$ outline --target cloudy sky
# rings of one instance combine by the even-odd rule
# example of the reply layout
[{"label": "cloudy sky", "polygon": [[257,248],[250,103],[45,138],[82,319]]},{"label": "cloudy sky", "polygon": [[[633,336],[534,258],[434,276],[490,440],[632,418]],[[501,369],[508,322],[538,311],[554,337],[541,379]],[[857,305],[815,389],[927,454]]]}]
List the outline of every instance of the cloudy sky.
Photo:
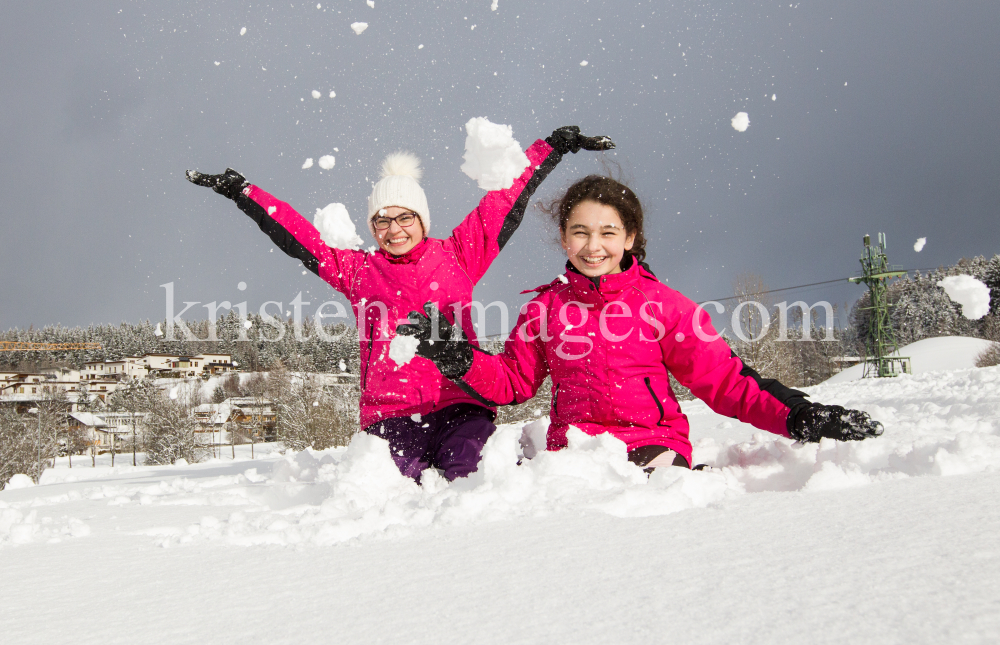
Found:
[{"label": "cloudy sky", "polygon": [[[165,283],[174,282],[177,301],[248,301],[253,311],[266,299],[289,303],[299,291],[315,304],[335,296],[327,286],[283,254],[229,201],[183,180],[185,168],[217,173],[230,166],[309,216],[330,202],[343,202],[359,224],[380,159],[394,149],[407,148],[422,156],[435,235],[444,236],[475,204],[483,193],[461,172],[466,120],[477,115],[510,125],[524,146],[561,125],[578,124],[588,133],[610,135],[619,149],[606,158],[620,165],[646,206],[650,264],[661,278],[696,300],[727,296],[738,273],[757,272],[774,288],[846,277],[856,272],[863,234],[886,231],[891,261],[912,268],[938,266],[966,256],[1000,253],[1000,4],[988,2],[663,2],[507,0],[432,1],[366,0],[168,3],[125,1],[6,3],[1,24],[0,161],[4,221],[0,259],[0,328],[163,319]],[[549,226],[533,211],[476,291],[478,299],[521,303],[519,291],[551,280],[564,263]],[[584,152],[561,163],[537,195],[550,198],[580,175],[602,170],[600,156]],[[791,292],[785,295],[842,302],[857,298],[861,288],[845,283]],[[333,170],[301,169],[305,158],[335,155]],[[749,113],[750,127],[741,134],[729,122],[740,110]],[[358,36],[349,25],[360,20],[370,25]],[[929,240],[921,254],[912,249],[918,236]]]}]

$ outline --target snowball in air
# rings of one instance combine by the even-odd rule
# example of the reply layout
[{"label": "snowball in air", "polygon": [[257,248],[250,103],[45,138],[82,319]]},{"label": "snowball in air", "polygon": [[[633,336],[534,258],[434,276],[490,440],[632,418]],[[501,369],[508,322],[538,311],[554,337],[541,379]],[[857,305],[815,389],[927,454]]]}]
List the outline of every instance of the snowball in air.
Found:
[{"label": "snowball in air", "polygon": [[320,92],[316,90],[312,90],[311,94],[314,99],[318,99],[322,97]]},{"label": "snowball in air", "polygon": [[491,11],[496,11],[498,8],[498,0],[492,0],[491,9]]},{"label": "snowball in air", "polygon": [[407,364],[414,358],[419,342],[417,338],[410,336],[397,335],[391,340],[388,355],[399,367]]},{"label": "snowball in air", "polygon": [[920,237],[915,243],[913,249],[917,252],[921,252],[924,247],[926,243],[926,237]]},{"label": "snowball in air", "polygon": [[335,157],[331,155],[324,155],[319,158],[318,163],[321,168],[325,170],[332,169],[335,165]]},{"label": "snowball in air", "polygon": [[951,300],[962,307],[964,317],[971,320],[977,320],[989,313],[990,295],[990,288],[979,280],[969,275],[959,275],[955,276],[948,276],[936,284],[943,288]]},{"label": "snowball in air", "polygon": [[749,125],[748,113],[744,112],[740,112],[732,118],[731,123],[732,127],[739,132],[745,132]]},{"label": "snowball in air", "polygon": [[357,250],[364,241],[358,236],[354,223],[350,218],[346,207],[340,203],[332,203],[321,209],[317,209],[313,222],[314,226],[320,234],[321,240],[330,248]]},{"label": "snowball in air", "polygon": [[516,178],[520,176],[530,163],[520,145],[512,136],[512,128],[508,125],[491,123],[486,117],[477,117],[469,120],[466,124],[467,136],[465,144],[464,162],[460,169],[468,176],[476,181],[481,189],[488,190],[509,189]]},{"label": "snowball in air", "polygon": [[356,22],[351,24],[351,29],[358,35],[362,34],[368,27],[368,23],[362,22]]},{"label": "snowball in air", "polygon": [[366,4],[371,8],[374,8],[375,5],[374,0],[366,0]]},{"label": "snowball in air", "polygon": [[245,27],[243,27],[240,32],[240,35],[243,36],[247,32],[247,28]]},{"label": "snowball in air", "polygon": [[589,64],[587,60],[584,60],[580,62],[580,66],[586,66]]},{"label": "snowball in air", "polygon": [[313,165],[313,159],[311,158],[307,158],[303,164],[301,169],[307,169],[312,167]]},{"label": "snowball in air", "polygon": [[336,96],[336,92],[331,90],[329,94],[329,98],[335,98]]}]

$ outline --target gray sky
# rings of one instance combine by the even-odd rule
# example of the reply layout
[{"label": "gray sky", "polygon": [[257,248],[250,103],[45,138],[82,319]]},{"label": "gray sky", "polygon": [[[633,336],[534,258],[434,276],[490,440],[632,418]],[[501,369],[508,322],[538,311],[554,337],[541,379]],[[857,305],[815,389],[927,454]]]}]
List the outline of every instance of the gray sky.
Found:
[{"label": "gray sky", "polygon": [[[5,3],[0,33],[1,184],[5,214],[0,259],[0,328],[162,319],[165,309],[163,283],[174,281],[177,301],[248,300],[253,311],[266,299],[289,303],[301,289],[314,304],[334,297],[331,289],[281,252],[229,201],[183,180],[187,167],[215,173],[230,165],[310,218],[318,207],[342,201],[359,224],[380,159],[390,150],[408,148],[422,157],[435,236],[445,236],[483,194],[461,171],[466,121],[475,115],[511,125],[522,145],[570,123],[617,141],[616,155],[646,207],[650,263],[662,280],[696,300],[729,295],[737,272],[756,271],[774,288],[850,276],[857,271],[862,234],[887,231],[890,261],[913,268],[952,263],[960,257],[1000,252],[1000,128],[1000,4],[988,2],[746,2],[732,3],[510,0],[447,2],[337,0],[321,2],[105,2]],[[478,299],[523,302],[517,292],[551,280],[564,263],[549,226],[533,210],[475,293]],[[544,199],[600,166],[596,154],[582,153],[561,163],[537,194]],[[844,284],[786,294],[842,302],[859,297],[862,288]],[[305,158],[334,154],[334,170],[300,169]],[[729,123],[738,110],[749,112],[750,128],[739,134]],[[349,26],[357,20],[370,24],[360,37]],[[911,248],[917,237],[929,238],[922,254]]]}]

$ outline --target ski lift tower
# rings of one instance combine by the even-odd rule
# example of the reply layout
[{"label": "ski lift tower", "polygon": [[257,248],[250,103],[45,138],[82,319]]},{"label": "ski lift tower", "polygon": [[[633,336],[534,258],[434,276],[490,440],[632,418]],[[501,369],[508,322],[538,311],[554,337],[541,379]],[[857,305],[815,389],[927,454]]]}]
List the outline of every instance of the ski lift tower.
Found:
[{"label": "ski lift tower", "polygon": [[889,265],[885,251],[887,246],[885,233],[878,233],[878,246],[871,246],[869,234],[863,237],[864,249],[860,260],[862,267],[862,276],[849,278],[850,282],[867,285],[870,293],[870,306],[861,309],[870,310],[868,336],[864,361],[864,378],[875,377],[893,377],[899,374],[911,372],[911,358],[898,356],[898,350],[889,315],[889,306],[886,295],[886,282],[890,279],[903,276],[908,273],[899,265]]}]

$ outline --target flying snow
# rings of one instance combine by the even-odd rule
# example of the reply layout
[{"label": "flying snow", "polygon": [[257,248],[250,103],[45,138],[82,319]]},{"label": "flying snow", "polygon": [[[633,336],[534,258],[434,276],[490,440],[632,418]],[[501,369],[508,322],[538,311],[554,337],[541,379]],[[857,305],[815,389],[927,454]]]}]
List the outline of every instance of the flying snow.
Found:
[{"label": "flying snow", "polygon": [[518,142],[513,138],[511,126],[491,123],[486,117],[477,117],[469,120],[466,124],[467,135],[465,146],[464,162],[460,169],[468,176],[477,181],[479,187],[485,190],[509,189],[516,178],[520,176],[530,163]]},{"label": "flying snow", "polygon": [[497,11],[498,7],[498,0],[492,0],[491,9],[491,11]]},{"label": "flying snow", "polygon": [[749,125],[749,120],[748,113],[744,112],[738,112],[731,120],[732,127],[739,132],[745,132]]},{"label": "flying snow", "polygon": [[374,8],[375,5],[374,0],[366,0],[366,4],[371,8]]},{"label": "flying snow", "polygon": [[351,28],[357,35],[361,35],[368,27],[368,23],[362,22],[356,22],[351,24]]},{"label": "flying snow", "polygon": [[245,27],[243,27],[240,32],[240,35],[243,36],[247,32],[247,28]]},{"label": "flying snow", "polygon": [[399,367],[408,364],[415,356],[419,341],[417,338],[410,336],[397,335],[391,340],[388,355]]},{"label": "flying snow", "polygon": [[335,98],[336,96],[336,95],[335,91],[331,90],[329,93],[329,98]]},{"label": "flying snow", "polygon": [[776,94],[772,94],[771,100],[774,101],[776,101]]},{"label": "flying snow", "polygon": [[955,276],[948,276],[936,284],[943,288],[952,301],[962,306],[964,317],[971,320],[979,320],[989,313],[990,297],[990,288],[979,280],[969,275],[959,275]]},{"label": "flying snow", "polygon": [[313,158],[307,158],[303,164],[301,169],[307,169],[312,167],[313,165]]},{"label": "flying snow", "polygon": [[314,226],[320,234],[322,241],[331,248],[357,250],[364,241],[358,236],[354,223],[350,218],[346,207],[340,203],[332,203],[321,209],[317,209],[313,222]]},{"label": "flying snow", "polygon": [[311,94],[314,99],[318,99],[322,97],[320,92],[316,90],[312,90]]},{"label": "flying snow", "polygon": [[580,66],[584,67],[588,65],[589,64],[587,60],[583,60],[580,62]]},{"label": "flying snow", "polygon": [[331,170],[335,165],[335,157],[331,155],[324,155],[319,158],[318,163],[321,168],[325,170]]},{"label": "flying snow", "polygon": [[926,237],[920,237],[915,243],[913,249],[917,252],[921,252],[924,247],[926,243]]}]

